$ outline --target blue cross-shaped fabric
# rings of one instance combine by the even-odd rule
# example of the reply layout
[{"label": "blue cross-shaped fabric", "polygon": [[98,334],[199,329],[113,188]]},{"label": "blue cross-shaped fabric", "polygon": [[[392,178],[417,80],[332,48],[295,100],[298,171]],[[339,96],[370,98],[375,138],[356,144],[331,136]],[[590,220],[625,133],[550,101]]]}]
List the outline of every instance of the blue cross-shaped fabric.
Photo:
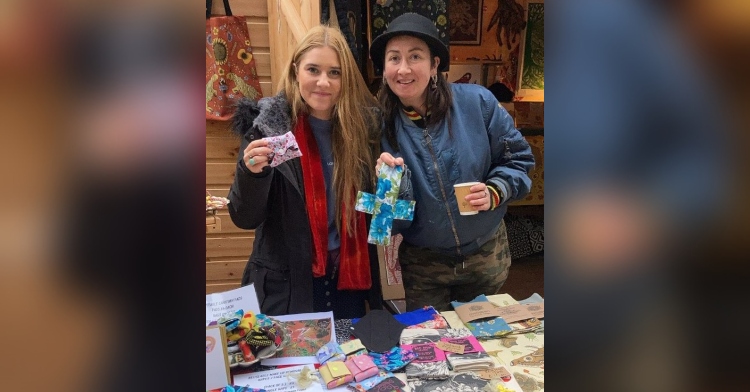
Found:
[{"label": "blue cross-shaped fabric", "polygon": [[358,191],[355,209],[373,215],[368,238],[369,243],[387,246],[390,242],[393,219],[413,220],[415,201],[397,200],[401,178],[403,174],[403,166],[391,167],[387,165],[382,165],[378,173],[377,189],[375,195]]}]

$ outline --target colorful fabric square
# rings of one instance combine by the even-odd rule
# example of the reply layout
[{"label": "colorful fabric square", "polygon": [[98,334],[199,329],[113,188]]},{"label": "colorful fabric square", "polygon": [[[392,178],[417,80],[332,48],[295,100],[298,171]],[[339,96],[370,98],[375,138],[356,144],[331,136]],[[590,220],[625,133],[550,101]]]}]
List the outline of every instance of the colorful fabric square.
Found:
[{"label": "colorful fabric square", "polygon": [[460,373],[445,379],[443,381],[425,380],[409,380],[409,386],[413,392],[431,392],[454,391],[484,391],[485,386],[490,382],[469,373]]},{"label": "colorful fabric square", "polygon": [[409,363],[416,359],[417,355],[411,350],[404,349],[400,347],[395,347],[385,353],[369,353],[369,355],[378,368],[388,371],[396,371],[402,369]]},{"label": "colorful fabric square", "polygon": [[[477,320],[463,324],[470,330],[473,335],[479,339],[486,339],[502,337],[512,332],[512,328],[506,323],[502,317],[496,317]],[[484,302],[490,302],[485,295],[479,295],[473,300],[467,303]],[[451,303],[454,309],[466,303],[456,301],[452,301]]]},{"label": "colorful fabric square", "polygon": [[302,156],[302,154],[295,138],[291,131],[282,135],[265,138],[269,143],[267,147],[273,151],[271,155],[272,158],[268,166],[274,167],[288,160]]},{"label": "colorful fabric square", "polygon": [[413,329],[445,329],[449,328],[449,324],[445,318],[440,314],[435,314],[431,320],[425,321],[418,324],[412,325],[406,328]]},{"label": "colorful fabric square", "polygon": [[386,246],[390,244],[392,226],[394,219],[413,220],[415,201],[397,200],[401,178],[403,174],[403,166],[391,167],[387,165],[381,165],[378,175],[377,187],[375,195],[358,191],[355,209],[373,215],[368,238],[369,243]]},{"label": "colorful fabric square", "polygon": [[332,360],[327,362],[323,365],[320,366],[319,371],[328,389],[332,389],[339,386],[349,383],[353,381],[353,376],[343,361]]},{"label": "colorful fabric square", "polygon": [[348,359],[344,362],[347,367],[354,377],[355,381],[359,382],[374,376],[378,374],[379,371],[377,367],[370,357],[366,355],[362,355],[358,356],[355,356]]},{"label": "colorful fabric square", "polygon": [[341,351],[348,356],[359,352],[365,350],[365,346],[362,344],[360,339],[354,339],[340,345]]},{"label": "colorful fabric square", "polygon": [[392,372],[380,370],[375,376],[368,378],[358,382],[357,381],[353,382],[348,385],[349,388],[359,392],[363,392],[368,391],[383,381],[391,377],[395,377]]},{"label": "colorful fabric square", "polygon": [[316,358],[320,364],[324,364],[329,361],[332,360],[344,361],[347,357],[340,347],[336,342],[328,342],[319,349],[316,353]]},{"label": "colorful fabric square", "polygon": [[385,379],[370,389],[368,392],[403,392],[405,385],[401,380],[394,376]]},{"label": "colorful fabric square", "polygon": [[246,386],[227,385],[227,386],[221,389],[220,388],[220,392],[266,392],[266,390],[265,389],[253,388]]}]

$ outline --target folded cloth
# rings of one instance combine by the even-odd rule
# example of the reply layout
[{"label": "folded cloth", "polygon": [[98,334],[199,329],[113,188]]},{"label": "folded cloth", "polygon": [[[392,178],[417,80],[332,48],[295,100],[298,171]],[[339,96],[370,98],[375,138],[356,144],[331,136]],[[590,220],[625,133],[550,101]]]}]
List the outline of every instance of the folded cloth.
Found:
[{"label": "folded cloth", "polygon": [[[544,301],[543,297],[537,293],[535,293],[526,299],[519,301],[517,302],[521,304],[543,303]],[[540,319],[541,324],[538,328],[533,331],[538,334],[544,332],[544,319]]]},{"label": "folded cloth", "polygon": [[403,392],[405,384],[400,380],[394,376],[395,377],[390,377],[382,381],[370,389],[369,392]]},{"label": "folded cloth", "polygon": [[[349,384],[348,385],[349,388],[358,392],[363,392],[368,391],[383,381],[391,377],[395,377],[393,373],[389,371],[380,370],[375,376],[365,379],[361,381],[356,381]],[[401,386],[405,385],[402,382]]]},{"label": "folded cloth", "polygon": [[446,353],[446,359],[454,372],[480,371],[490,368],[494,366],[494,362],[474,336],[469,336],[458,338],[443,338],[442,340],[450,343],[464,345],[464,354],[452,353]]},{"label": "folded cloth", "polygon": [[483,388],[490,382],[469,373],[458,373],[442,381],[430,380],[409,380],[408,383],[412,392],[433,392],[456,391],[483,391]]},{"label": "folded cloth", "polygon": [[358,353],[367,349],[362,344],[360,339],[356,339],[340,344],[340,348],[343,353],[348,356]]},{"label": "folded cloth", "polygon": [[302,156],[296,140],[292,132],[291,131],[279,136],[277,136],[264,138],[268,143],[267,147],[274,151],[268,156],[272,158],[268,166],[274,167],[288,160]]},{"label": "folded cloth", "polygon": [[407,379],[445,379],[449,377],[449,369],[447,360],[444,352],[433,343],[423,343],[425,344],[405,345],[401,345],[402,349],[408,349],[413,351],[417,354],[417,358],[406,366],[405,371]]},{"label": "folded cloth", "polygon": [[[486,318],[464,323],[465,326],[471,331],[473,335],[479,339],[488,339],[501,337],[513,332],[512,328],[506,323],[502,317],[495,317],[493,318]],[[484,295],[479,295],[474,300],[466,303],[486,302],[489,302],[488,298]],[[467,304],[453,300],[451,303],[454,309],[462,305]]]},{"label": "folded cloth", "polygon": [[378,374],[379,370],[371,358],[366,355],[358,355],[347,359],[344,363],[353,375],[355,381],[359,382],[374,376]]},{"label": "folded cloth", "polygon": [[353,381],[353,376],[343,361],[333,361],[329,361],[319,367],[319,371],[328,389],[332,389],[339,386],[349,383]]},{"label": "folded cloth", "polygon": [[322,346],[316,353],[316,358],[320,364],[325,364],[327,361],[332,360],[344,361],[346,358],[346,354],[342,350],[339,345],[335,342],[331,341]]},{"label": "folded cloth", "polygon": [[412,350],[407,350],[400,347],[395,347],[385,353],[368,353],[378,368],[388,371],[396,371],[401,369],[418,357]]}]

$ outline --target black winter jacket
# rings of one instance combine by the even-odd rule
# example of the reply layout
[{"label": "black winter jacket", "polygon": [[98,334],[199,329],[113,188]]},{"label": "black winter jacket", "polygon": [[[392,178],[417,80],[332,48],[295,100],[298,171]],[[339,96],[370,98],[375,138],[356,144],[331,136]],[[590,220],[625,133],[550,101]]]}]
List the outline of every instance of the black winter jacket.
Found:
[{"label": "black winter jacket", "polygon": [[[242,286],[254,283],[262,313],[269,315],[280,315],[313,312],[312,235],[306,211],[304,185],[300,159],[289,160],[273,168],[267,166],[261,173],[256,174],[248,170],[242,159],[245,148],[254,139],[281,135],[292,130],[291,109],[283,94],[272,97],[264,98],[256,102],[246,99],[239,101],[231,127],[233,132],[242,137],[234,181],[230,189],[228,210],[233,223],[240,228],[256,230],[253,249],[243,274]],[[379,269],[376,246],[369,244],[369,250],[372,281],[368,302],[371,309],[382,309],[382,297],[379,279]],[[366,221],[369,227],[370,215]],[[379,140],[373,135],[372,140]]]}]

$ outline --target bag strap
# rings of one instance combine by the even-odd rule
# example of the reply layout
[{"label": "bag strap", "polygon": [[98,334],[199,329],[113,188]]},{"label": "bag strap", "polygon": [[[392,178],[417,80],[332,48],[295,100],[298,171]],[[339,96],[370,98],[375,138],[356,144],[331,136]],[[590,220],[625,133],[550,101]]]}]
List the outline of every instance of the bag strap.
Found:
[{"label": "bag strap", "polygon": [[[213,0],[206,0],[206,19],[210,18]],[[225,15],[228,16],[232,16],[232,12],[229,4],[229,0],[223,0],[223,2],[225,10]]]}]

